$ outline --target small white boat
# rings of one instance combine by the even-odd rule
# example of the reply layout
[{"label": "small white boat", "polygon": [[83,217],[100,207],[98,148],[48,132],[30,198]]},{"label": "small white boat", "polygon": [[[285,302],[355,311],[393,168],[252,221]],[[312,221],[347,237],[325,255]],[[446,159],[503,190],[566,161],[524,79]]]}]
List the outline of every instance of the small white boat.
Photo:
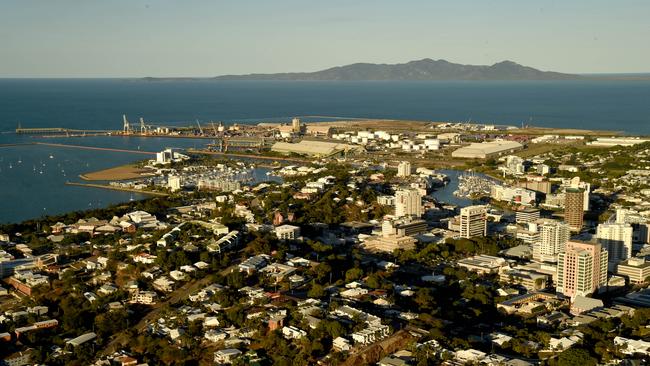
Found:
[{"label": "small white boat", "polygon": [[54,157],[54,156],[50,154],[49,157],[51,159],[55,158]]}]

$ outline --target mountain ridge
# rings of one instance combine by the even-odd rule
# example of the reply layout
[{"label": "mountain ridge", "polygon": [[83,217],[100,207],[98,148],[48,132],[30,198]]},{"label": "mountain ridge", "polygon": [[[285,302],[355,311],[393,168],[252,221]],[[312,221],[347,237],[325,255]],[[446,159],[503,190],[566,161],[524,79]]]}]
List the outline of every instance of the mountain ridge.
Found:
[{"label": "mountain ridge", "polygon": [[299,81],[378,81],[401,80],[405,81],[446,80],[570,80],[583,79],[583,76],[549,71],[543,71],[508,60],[501,61],[491,65],[469,65],[453,63],[443,59],[437,60],[427,58],[403,63],[393,64],[355,63],[342,66],[337,66],[313,72],[261,73],[257,73],[238,75],[223,75],[214,77],[215,80],[276,80]]}]

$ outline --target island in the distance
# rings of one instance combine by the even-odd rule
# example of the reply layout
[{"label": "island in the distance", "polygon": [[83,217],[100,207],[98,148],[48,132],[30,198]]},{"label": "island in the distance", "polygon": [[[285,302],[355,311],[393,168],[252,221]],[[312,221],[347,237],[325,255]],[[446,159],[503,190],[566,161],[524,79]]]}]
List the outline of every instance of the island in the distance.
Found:
[{"label": "island in the distance", "polygon": [[289,80],[293,81],[306,80],[326,81],[331,80],[348,80],[353,81],[376,80],[410,80],[414,81],[423,80],[568,80],[583,79],[582,75],[569,74],[539,70],[534,68],[521,65],[511,61],[504,61],[490,65],[468,65],[453,63],[443,60],[434,60],[428,58],[400,64],[384,64],[358,63],[336,67],[314,72],[234,75],[224,75],[213,78],[219,80]]}]

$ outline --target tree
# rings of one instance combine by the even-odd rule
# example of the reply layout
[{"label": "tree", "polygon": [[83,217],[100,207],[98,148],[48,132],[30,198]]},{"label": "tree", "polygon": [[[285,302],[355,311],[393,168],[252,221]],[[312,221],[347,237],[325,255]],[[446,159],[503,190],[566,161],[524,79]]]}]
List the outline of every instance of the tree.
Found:
[{"label": "tree", "polygon": [[559,355],[557,366],[596,366],[598,362],[595,358],[591,356],[587,350],[579,348],[571,348],[566,350]]},{"label": "tree", "polygon": [[359,268],[352,268],[347,271],[346,270],[345,278],[347,282],[356,281],[354,280],[360,279],[363,275],[363,270]]},{"label": "tree", "polygon": [[326,293],[325,292],[323,286],[322,286],[317,283],[313,283],[311,289],[307,292],[307,296],[311,298],[317,298],[319,299],[324,297]]}]

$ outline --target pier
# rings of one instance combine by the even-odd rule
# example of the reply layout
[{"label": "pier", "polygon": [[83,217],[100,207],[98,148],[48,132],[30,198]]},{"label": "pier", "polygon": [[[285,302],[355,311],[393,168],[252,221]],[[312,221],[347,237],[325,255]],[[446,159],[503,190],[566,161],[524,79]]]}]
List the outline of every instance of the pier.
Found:
[{"label": "pier", "polygon": [[15,131],[16,134],[29,135],[58,135],[67,136],[71,135],[94,134],[108,134],[112,132],[107,130],[80,130],[64,128],[60,127],[42,128],[24,128],[18,127]]},{"label": "pier", "polygon": [[87,150],[89,150],[115,152],[131,153],[147,155],[154,155],[157,153],[155,152],[137,150],[121,149],[111,148],[97,147],[78,145],[51,143],[37,142],[33,145],[38,145],[54,147],[73,148]]}]

